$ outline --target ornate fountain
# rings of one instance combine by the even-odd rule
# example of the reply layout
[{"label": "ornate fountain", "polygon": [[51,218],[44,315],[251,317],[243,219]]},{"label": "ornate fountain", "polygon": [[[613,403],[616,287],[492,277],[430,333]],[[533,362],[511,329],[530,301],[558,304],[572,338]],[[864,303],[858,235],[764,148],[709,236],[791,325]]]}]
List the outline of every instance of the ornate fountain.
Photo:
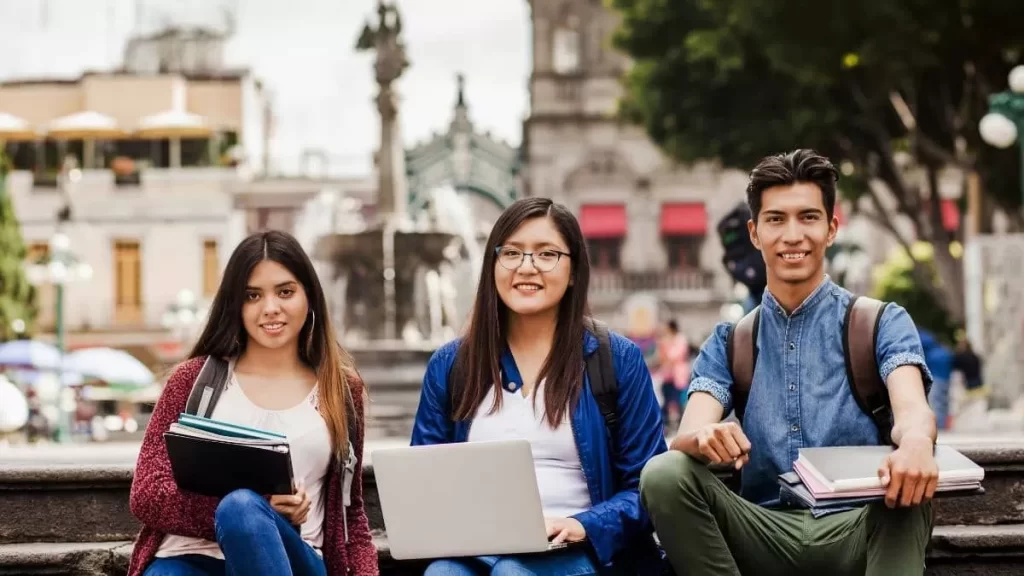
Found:
[{"label": "ornate fountain", "polygon": [[362,376],[373,390],[374,400],[371,422],[376,424],[377,434],[403,435],[408,433],[426,363],[434,349],[457,331],[450,294],[446,295],[444,280],[449,277],[450,263],[460,256],[459,240],[454,234],[441,230],[436,220],[410,217],[404,150],[398,122],[398,107],[394,85],[408,64],[401,36],[401,20],[396,7],[379,1],[376,26],[367,23],[355,47],[376,52],[375,77],[380,90],[375,100],[381,121],[380,149],[376,155],[378,185],[376,209],[368,213],[341,213],[337,227],[317,240],[314,250],[315,259],[329,264],[336,323],[340,338],[355,359]]}]

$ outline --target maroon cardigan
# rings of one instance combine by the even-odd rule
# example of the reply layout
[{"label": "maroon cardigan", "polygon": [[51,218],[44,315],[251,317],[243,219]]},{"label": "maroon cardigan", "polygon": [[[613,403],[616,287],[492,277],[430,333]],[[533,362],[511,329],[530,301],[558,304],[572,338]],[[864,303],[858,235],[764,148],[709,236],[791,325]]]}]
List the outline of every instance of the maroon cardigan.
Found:
[{"label": "maroon cardigan", "polygon": [[[138,459],[130,496],[130,510],[141,522],[143,527],[136,541],[127,576],[140,576],[154,557],[166,534],[197,537],[216,542],[214,527],[214,513],[219,502],[217,498],[181,491],[174,481],[163,435],[185,410],[187,398],[206,358],[194,358],[179,365],[168,380],[149,422]],[[325,483],[327,487],[325,506],[323,553],[328,575],[334,576],[348,575],[367,576],[379,574],[377,555],[363,505],[362,479],[364,384],[356,375],[348,378],[354,405],[352,412],[360,417],[358,425],[350,426],[354,433],[351,442],[358,458],[351,489],[351,505],[346,508],[343,504],[340,470],[337,459],[333,459]],[[349,538],[345,541],[344,526],[346,514]]]}]

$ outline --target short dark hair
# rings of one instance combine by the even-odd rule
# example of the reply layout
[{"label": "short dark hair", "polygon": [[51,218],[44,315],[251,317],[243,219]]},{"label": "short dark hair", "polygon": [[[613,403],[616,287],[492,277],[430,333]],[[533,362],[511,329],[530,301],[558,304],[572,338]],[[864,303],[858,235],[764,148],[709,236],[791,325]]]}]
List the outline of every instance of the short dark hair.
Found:
[{"label": "short dark hair", "polygon": [[798,149],[788,153],[764,157],[750,173],[748,186],[746,190],[747,202],[751,212],[751,217],[756,223],[761,207],[763,190],[777,186],[785,186],[800,183],[812,183],[817,185],[821,191],[826,212],[829,219],[833,217],[836,198],[836,186],[839,176],[838,172],[830,160],[811,149]]},{"label": "short dark hair", "polygon": [[669,330],[673,333],[678,333],[679,331],[679,327],[677,321],[674,319],[672,319],[667,322],[667,326]]}]

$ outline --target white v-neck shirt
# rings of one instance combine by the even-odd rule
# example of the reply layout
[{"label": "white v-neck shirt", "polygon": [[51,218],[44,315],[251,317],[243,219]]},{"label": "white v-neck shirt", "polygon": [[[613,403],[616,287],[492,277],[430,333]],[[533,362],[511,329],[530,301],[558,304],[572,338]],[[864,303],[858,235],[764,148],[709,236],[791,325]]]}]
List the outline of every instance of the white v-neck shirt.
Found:
[{"label": "white v-neck shirt", "polygon": [[[303,482],[311,503],[307,518],[301,527],[301,537],[318,551],[322,546],[326,491],[324,484],[331,456],[331,440],[327,423],[318,411],[318,385],[314,386],[310,393],[298,404],[286,410],[270,410],[257,406],[246,396],[235,375],[233,361],[230,366],[231,370],[231,379],[225,387],[211,415],[213,419],[264,430],[285,434],[288,440],[295,480]],[[224,555],[217,543],[203,539],[176,535],[167,535],[156,553],[156,557],[170,557],[188,554],[200,554],[222,559]]]},{"label": "white v-neck shirt", "polygon": [[568,413],[563,421],[556,429],[552,429],[546,419],[542,380],[528,398],[524,397],[520,390],[513,392],[502,389],[502,404],[500,410],[488,415],[494,400],[494,388],[490,390],[480,405],[470,427],[468,441],[473,442],[518,439],[525,439],[530,443],[543,511],[546,517],[568,517],[590,509],[592,504],[588,487],[579,456]]}]

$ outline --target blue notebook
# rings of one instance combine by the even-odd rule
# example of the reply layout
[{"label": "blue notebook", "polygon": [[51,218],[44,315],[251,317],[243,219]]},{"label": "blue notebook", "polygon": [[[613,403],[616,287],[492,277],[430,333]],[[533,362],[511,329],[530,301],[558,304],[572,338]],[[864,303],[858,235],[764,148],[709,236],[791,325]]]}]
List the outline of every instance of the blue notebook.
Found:
[{"label": "blue notebook", "polygon": [[239,425],[231,423],[183,413],[179,417],[178,424],[183,426],[230,437],[257,440],[286,440],[286,436],[278,433]]}]

